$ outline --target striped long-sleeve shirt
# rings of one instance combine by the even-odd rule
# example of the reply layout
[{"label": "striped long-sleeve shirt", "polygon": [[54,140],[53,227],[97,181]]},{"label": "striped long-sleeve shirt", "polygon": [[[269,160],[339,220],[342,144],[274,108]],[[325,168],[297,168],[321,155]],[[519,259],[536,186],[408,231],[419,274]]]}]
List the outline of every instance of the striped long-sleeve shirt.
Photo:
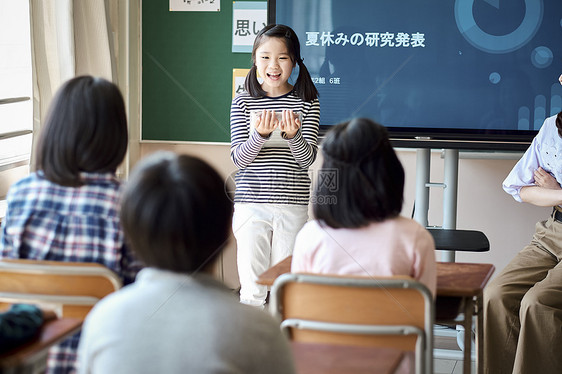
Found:
[{"label": "striped long-sleeve shirt", "polygon": [[[242,203],[288,204],[307,205],[310,197],[310,178],[307,171],[316,158],[320,111],[319,101],[305,102],[293,93],[288,94],[278,97],[252,97],[247,93],[242,93],[234,98],[231,108],[231,159],[239,169],[235,179],[236,183],[235,202]],[[275,130],[268,138],[262,137],[250,124],[251,114],[265,109],[280,112],[285,109],[290,109],[299,114],[302,126],[292,139],[285,139],[279,130]]]}]

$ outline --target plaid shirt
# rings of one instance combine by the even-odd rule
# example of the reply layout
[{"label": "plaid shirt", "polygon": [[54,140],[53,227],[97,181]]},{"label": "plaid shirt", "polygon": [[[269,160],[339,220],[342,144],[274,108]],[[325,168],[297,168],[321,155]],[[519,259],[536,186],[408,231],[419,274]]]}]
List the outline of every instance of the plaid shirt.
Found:
[{"label": "plaid shirt", "polygon": [[[61,186],[47,180],[38,172],[30,175],[14,184],[10,189],[7,196],[7,212],[2,224],[0,235],[0,257],[59,261],[96,262],[104,265],[118,274],[125,284],[132,283],[142,264],[135,259],[124,243],[124,235],[119,222],[119,212],[120,184],[112,173],[85,173],[81,175],[85,185],[78,187]],[[50,350],[49,354],[48,373],[63,373],[74,372],[77,348],[80,334],[76,334]]]}]

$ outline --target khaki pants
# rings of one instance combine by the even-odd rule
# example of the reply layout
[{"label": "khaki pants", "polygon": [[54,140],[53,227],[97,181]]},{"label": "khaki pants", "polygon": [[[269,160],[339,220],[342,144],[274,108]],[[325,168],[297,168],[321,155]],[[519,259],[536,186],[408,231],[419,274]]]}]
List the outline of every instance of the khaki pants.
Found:
[{"label": "khaki pants", "polygon": [[537,373],[541,374],[562,373],[562,224],[551,217],[546,221],[538,222],[533,239],[484,290],[484,358],[485,372],[490,374],[513,373]]}]

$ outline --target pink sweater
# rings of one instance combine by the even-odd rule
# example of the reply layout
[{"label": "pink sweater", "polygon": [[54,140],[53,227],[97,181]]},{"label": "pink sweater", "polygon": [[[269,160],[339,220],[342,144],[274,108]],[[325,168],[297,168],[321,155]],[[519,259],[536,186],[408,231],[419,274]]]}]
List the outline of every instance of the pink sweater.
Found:
[{"label": "pink sweater", "polygon": [[302,229],[296,238],[291,269],[292,272],[363,276],[382,276],[403,275],[410,276],[426,285],[435,297],[436,285],[436,266],[434,241],[430,233],[415,221],[404,217],[398,217],[378,223],[373,223],[365,227],[354,229],[334,229],[327,226],[321,227],[318,221],[310,221]]}]

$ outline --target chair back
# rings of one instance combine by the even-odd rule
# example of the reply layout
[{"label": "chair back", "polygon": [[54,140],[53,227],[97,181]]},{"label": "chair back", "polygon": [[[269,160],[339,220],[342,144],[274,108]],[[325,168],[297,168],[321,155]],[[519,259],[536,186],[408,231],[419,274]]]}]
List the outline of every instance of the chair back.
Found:
[{"label": "chair back", "polygon": [[432,295],[426,286],[408,277],[365,278],[304,274],[285,274],[276,279],[272,288],[270,309],[273,315],[282,320],[281,326],[289,333],[290,338],[296,341],[368,346],[394,347],[402,350],[415,352],[417,373],[432,373],[434,306]]},{"label": "chair back", "polygon": [[43,261],[20,259],[2,259],[0,263],[0,303],[4,305],[16,303],[33,303],[46,304],[53,307],[64,317],[84,319],[95,303],[108,294],[117,290],[122,286],[121,279],[112,271],[99,263],[73,262]]}]

